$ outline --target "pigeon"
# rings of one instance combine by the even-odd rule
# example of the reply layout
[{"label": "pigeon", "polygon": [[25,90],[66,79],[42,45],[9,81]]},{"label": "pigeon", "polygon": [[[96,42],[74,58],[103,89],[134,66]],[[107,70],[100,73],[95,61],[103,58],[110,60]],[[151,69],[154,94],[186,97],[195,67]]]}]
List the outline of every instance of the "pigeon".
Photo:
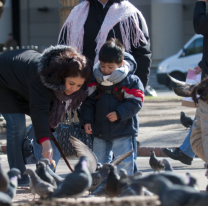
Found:
[{"label": "pigeon", "polygon": [[84,156],[83,155],[87,157],[87,165],[90,172],[90,173],[94,173],[96,170],[98,162],[98,160],[95,154],[82,142],[76,138],[72,136],[71,135],[70,141],[75,148],[77,152],[78,157]]},{"label": "pigeon", "polygon": [[191,177],[191,174],[187,172],[186,175],[186,176],[189,180],[188,186],[190,186],[194,188],[199,191],[198,187],[197,186],[197,182],[196,177],[195,179],[192,175]]},{"label": "pigeon", "polygon": [[7,194],[12,198],[16,195],[16,192],[18,184],[18,178],[21,178],[21,174],[20,176],[21,173],[19,169],[13,168],[6,174],[8,174],[9,180],[10,182],[7,190],[6,193]]},{"label": "pigeon", "polygon": [[149,161],[149,163],[151,167],[154,171],[154,172],[158,171],[159,173],[159,171],[164,169],[165,167],[165,166],[161,160],[158,160],[155,154],[154,150],[153,150],[149,153],[151,153]]},{"label": "pigeon", "polygon": [[196,206],[207,206],[208,199],[208,195],[205,193],[201,193],[195,190],[194,188],[180,185],[176,185],[172,184],[169,180],[164,177],[160,176],[155,177],[152,181],[142,179],[142,178],[137,180],[139,184],[140,184],[145,187],[152,192],[159,196],[159,199],[161,203],[161,205],[166,206],[191,206],[189,205]]},{"label": "pigeon", "polygon": [[187,128],[191,128],[191,127],[193,123],[193,119],[189,117],[184,113],[186,112],[181,111],[180,120],[181,124],[185,127]]},{"label": "pigeon", "polygon": [[28,174],[30,177],[30,186],[31,192],[34,196],[34,199],[32,200],[35,200],[35,195],[37,194],[42,198],[46,198],[57,188],[47,182],[43,181],[34,171],[30,169],[26,169],[25,174]]},{"label": "pigeon", "polygon": [[103,197],[107,197],[104,187],[105,187],[107,179],[107,176],[94,191],[92,191],[90,195],[86,197],[92,197],[96,196]]},{"label": "pigeon", "polygon": [[117,172],[117,167],[115,165],[111,165],[110,171],[107,178],[105,187],[104,188],[104,189],[106,193],[109,197],[117,197],[118,195],[117,187],[118,181],[120,178]]},{"label": "pigeon", "polygon": [[0,163],[0,192],[6,192],[8,188],[9,184],[9,180],[8,175],[4,172],[2,167]]},{"label": "pigeon", "polygon": [[44,181],[47,182],[52,185],[56,188],[57,186],[56,182],[52,176],[47,172],[46,168],[46,164],[44,162],[40,161],[40,162],[36,164],[37,168],[36,170],[36,174]]},{"label": "pigeon", "polygon": [[12,204],[12,200],[10,196],[9,195],[2,192],[0,192],[0,205],[3,206],[11,206]]},{"label": "pigeon", "polygon": [[66,197],[76,198],[81,197],[83,193],[89,189],[92,184],[92,178],[87,166],[87,160],[86,156],[81,156],[83,157],[80,157],[79,161],[75,167],[74,171],[66,176],[65,180],[58,186],[57,190],[55,190],[53,194],[51,194],[50,198],[68,198]]},{"label": "pigeon", "polygon": [[120,169],[119,171],[120,179],[118,180],[117,189],[118,193],[118,197],[131,196],[143,195],[143,191],[141,186],[131,181],[134,176],[129,176],[127,175],[127,171],[124,169]]},{"label": "pigeon", "polygon": [[92,184],[89,190],[90,191],[94,191],[101,183],[105,178],[107,178],[108,175],[111,167],[111,165],[107,163],[103,165],[101,169],[96,172],[91,174],[92,178]]},{"label": "pigeon", "polygon": [[170,163],[167,159],[163,159],[162,162],[163,163],[165,167],[165,171],[173,171],[173,169]]},{"label": "pigeon", "polygon": [[50,161],[49,160],[45,158],[42,158],[38,161],[41,162],[39,161],[45,162],[46,166],[46,170],[53,178],[56,182],[56,183],[58,187],[60,183],[63,182],[64,178],[60,177],[60,176],[53,172],[49,165],[50,165]]},{"label": "pigeon", "polygon": [[155,174],[157,173],[147,175],[143,177],[142,176],[134,177],[133,179],[135,182],[136,183],[142,179],[145,181],[150,181],[150,182],[154,180],[155,178],[159,177],[163,177],[169,180],[172,184],[177,185],[187,186],[189,187],[194,187],[194,185],[192,186],[190,179],[190,176],[186,175],[187,176],[183,176],[173,172],[169,171],[167,172],[161,173],[159,173]]},{"label": "pigeon", "polygon": [[[70,141],[75,148],[77,152],[78,157],[85,155],[87,158],[88,165],[87,165],[90,172],[90,173],[94,173],[97,169],[98,170],[97,166],[99,165],[99,168],[102,168],[102,166],[99,162],[98,164],[98,160],[95,154],[82,142],[76,138],[72,136],[71,135]],[[132,150],[120,156],[119,156],[110,162],[110,164],[118,165],[119,164],[125,159],[131,155],[134,151],[135,150]]]},{"label": "pigeon", "polygon": [[183,97],[191,97],[191,92],[193,88],[196,85],[192,85],[183,81],[180,81],[174,78],[168,74],[167,75],[173,83],[177,84],[180,87],[173,87],[173,89],[176,95]]}]

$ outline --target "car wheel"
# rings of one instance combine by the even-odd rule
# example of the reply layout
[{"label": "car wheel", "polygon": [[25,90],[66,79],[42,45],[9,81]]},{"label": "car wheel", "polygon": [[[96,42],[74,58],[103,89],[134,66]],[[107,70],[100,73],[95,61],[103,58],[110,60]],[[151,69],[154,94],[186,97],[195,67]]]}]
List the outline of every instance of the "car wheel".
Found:
[{"label": "car wheel", "polygon": [[[175,72],[174,73],[170,73],[170,77],[171,76],[176,79],[181,81],[185,81],[185,75],[183,73]],[[170,80],[169,81],[168,86],[171,91],[173,87],[180,87],[178,85],[174,83]]]}]

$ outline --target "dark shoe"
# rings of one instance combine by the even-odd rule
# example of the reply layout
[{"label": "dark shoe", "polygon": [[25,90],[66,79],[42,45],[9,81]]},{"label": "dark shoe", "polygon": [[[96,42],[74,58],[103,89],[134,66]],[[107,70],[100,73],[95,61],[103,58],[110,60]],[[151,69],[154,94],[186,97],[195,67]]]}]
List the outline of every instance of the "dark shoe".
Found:
[{"label": "dark shoe", "polygon": [[175,160],[178,160],[185,164],[190,165],[192,164],[193,158],[191,158],[183,153],[180,149],[181,148],[177,148],[174,150],[166,148],[164,148],[163,151],[167,156]]}]

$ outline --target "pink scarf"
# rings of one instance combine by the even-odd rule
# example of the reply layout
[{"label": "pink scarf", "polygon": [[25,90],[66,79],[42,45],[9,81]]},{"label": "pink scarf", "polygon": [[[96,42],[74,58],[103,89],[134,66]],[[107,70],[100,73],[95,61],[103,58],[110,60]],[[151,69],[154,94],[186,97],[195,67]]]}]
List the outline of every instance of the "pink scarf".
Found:
[{"label": "pink scarf", "polygon": [[[134,47],[136,48],[140,46],[139,40],[146,44],[148,43],[142,31],[139,26],[139,22],[138,15],[140,16],[141,20],[145,23],[144,26],[146,26],[145,20],[142,14],[139,10],[126,0],[119,3],[114,3],[109,9],[106,15],[100,30],[95,40],[97,44],[95,51],[96,51],[96,55],[94,63],[98,62],[98,55],[102,45],[106,42],[109,31],[120,21],[120,30],[122,37],[124,47],[127,53],[131,51],[131,40]],[[64,32],[67,28],[67,37],[66,44],[77,48],[81,54],[83,51],[83,47],[84,25],[86,20],[89,12],[89,1],[85,1],[74,7],[74,8],[66,20],[61,30],[60,34]],[[64,41],[59,35],[58,42]],[[148,31],[147,26],[145,31]]]}]

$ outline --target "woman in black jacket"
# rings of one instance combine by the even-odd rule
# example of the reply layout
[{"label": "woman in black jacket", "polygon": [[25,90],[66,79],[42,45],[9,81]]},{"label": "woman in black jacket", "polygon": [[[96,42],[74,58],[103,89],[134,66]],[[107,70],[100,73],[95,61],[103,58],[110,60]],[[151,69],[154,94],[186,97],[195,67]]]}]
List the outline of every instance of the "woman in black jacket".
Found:
[{"label": "woman in black jacket", "polygon": [[84,100],[87,95],[85,91],[81,89],[82,85],[89,80],[91,73],[91,67],[86,58],[70,46],[52,46],[45,50],[43,54],[41,54],[33,50],[18,50],[10,51],[0,55],[0,112],[4,117],[7,123],[7,155],[10,168],[14,167],[20,169],[22,176],[21,180],[19,180],[19,185],[27,185],[29,181],[28,176],[23,175],[26,169],[24,164],[22,150],[22,145],[25,134],[25,113],[31,117],[35,132],[37,142],[42,145],[42,156],[49,159],[52,163],[53,157],[53,152],[50,141],[51,132],[49,128],[54,128],[61,122],[61,116],[65,111],[65,101],[70,101],[68,109],[76,110]]}]

